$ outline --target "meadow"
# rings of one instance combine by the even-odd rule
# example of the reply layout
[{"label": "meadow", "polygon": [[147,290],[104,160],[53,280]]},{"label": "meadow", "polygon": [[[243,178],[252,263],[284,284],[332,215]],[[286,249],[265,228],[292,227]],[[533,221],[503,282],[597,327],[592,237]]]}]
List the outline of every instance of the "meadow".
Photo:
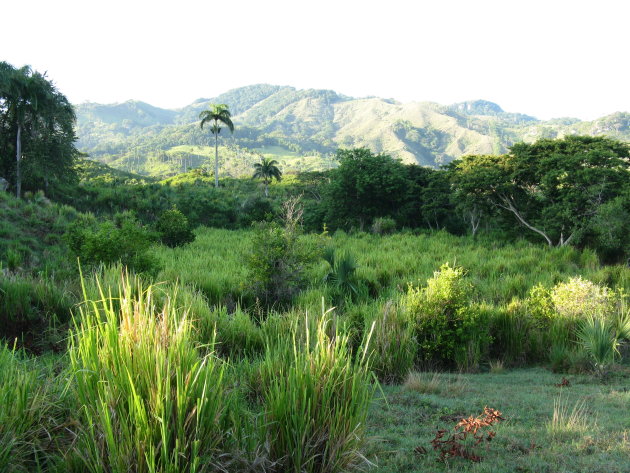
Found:
[{"label": "meadow", "polygon": [[[625,293],[630,289],[630,269],[624,266],[601,266],[595,253],[567,247],[550,249],[524,241],[513,243],[432,232],[301,234],[276,224],[259,225],[249,230],[197,228],[194,242],[176,248],[153,244],[148,250],[160,271],[136,275],[119,265],[83,267],[80,282],[66,285],[67,302],[47,311],[51,320],[70,320],[44,332],[58,338],[55,351],[36,356],[8,341],[1,347],[0,471],[145,471],[149,472],[246,471],[338,472],[365,468],[374,472],[415,471],[627,471],[629,443],[627,340],[621,324],[628,319]],[[438,462],[441,450],[430,443],[442,428],[447,438],[462,419],[481,415],[486,406],[502,412],[502,422],[481,429],[493,442],[463,439],[459,452],[480,457],[476,462],[455,453]],[[292,251],[301,277],[286,279],[292,297],[286,303],[266,304],[254,280],[265,277],[260,264],[286,265]],[[593,314],[617,324],[611,357],[590,350],[579,332]],[[53,317],[55,311],[71,311],[71,315]]]}]

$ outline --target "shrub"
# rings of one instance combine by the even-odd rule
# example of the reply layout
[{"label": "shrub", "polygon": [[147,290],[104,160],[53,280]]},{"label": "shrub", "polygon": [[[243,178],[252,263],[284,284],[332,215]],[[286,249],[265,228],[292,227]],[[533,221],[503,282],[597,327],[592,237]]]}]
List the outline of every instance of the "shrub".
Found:
[{"label": "shrub", "polygon": [[275,212],[271,200],[258,196],[254,197],[250,197],[242,202],[238,218],[239,220],[239,224],[243,227],[251,226],[252,222],[267,221],[272,220],[275,215]]},{"label": "shrub", "polygon": [[157,261],[147,252],[155,237],[129,213],[116,214],[112,221],[97,223],[95,218],[90,216],[80,218],[72,224],[66,235],[67,240],[72,250],[80,259],[82,264],[86,265],[111,264],[119,262],[138,272],[152,273],[157,271]]},{"label": "shrub", "polygon": [[591,358],[598,373],[603,374],[608,366],[613,363],[618,352],[618,347],[619,343],[615,333],[614,328],[610,322],[601,317],[591,315],[579,323],[577,334],[578,341],[584,350]]},{"label": "shrub", "polygon": [[250,288],[254,296],[266,307],[278,306],[282,307],[289,303],[305,284],[304,273],[306,267],[314,261],[317,255],[313,248],[309,248],[301,237],[300,223],[301,219],[301,210],[298,205],[298,199],[286,202],[284,207],[285,219],[285,225],[281,226],[274,222],[260,222],[254,224],[254,233],[252,241],[252,249],[248,262]]},{"label": "shrub", "polygon": [[466,279],[464,269],[444,264],[427,283],[426,287],[415,287],[410,284],[405,300],[406,308],[415,324],[420,359],[425,362],[435,362],[446,365],[456,365],[462,369],[475,368],[483,351],[489,343],[488,326],[478,307],[468,305],[472,287]]},{"label": "shrub", "polygon": [[270,459],[280,465],[279,471],[330,473],[342,472],[367,462],[361,452],[365,438],[364,433],[366,417],[374,389],[372,385],[367,353],[365,350],[353,358],[348,346],[348,337],[338,333],[327,335],[329,320],[325,314],[318,322],[313,342],[307,328],[304,346],[297,343],[295,329],[292,337],[287,337],[282,341],[273,341],[268,346],[267,355],[261,367],[264,386],[264,408]]},{"label": "shrub", "polygon": [[187,217],[183,214],[174,206],[172,209],[164,211],[157,220],[155,227],[160,236],[160,240],[166,245],[170,247],[177,247],[194,241],[195,236],[190,227]]},{"label": "shrub", "polygon": [[614,305],[614,300],[609,290],[605,287],[600,286],[580,277],[572,278],[567,282],[558,284],[552,290],[550,296],[555,310],[560,316],[572,319],[579,319],[590,316],[606,316],[612,312]]},{"label": "shrub", "polygon": [[207,464],[218,464],[228,438],[228,411],[230,402],[221,362],[211,355],[201,358],[194,347],[189,318],[167,299],[159,310],[154,304],[152,287],[131,289],[128,281],[123,280],[119,287],[120,312],[112,309],[112,296],[103,297],[100,301],[85,301],[76,320],[70,339],[70,358],[77,398],[81,406],[79,416],[81,428],[75,447],[77,455],[83,464],[83,470],[95,473],[105,471],[114,473],[132,471],[191,473],[207,470]]},{"label": "shrub", "polygon": [[384,235],[393,233],[396,229],[396,224],[395,220],[389,217],[379,217],[374,219],[371,228],[371,232],[378,235]]},{"label": "shrub", "polygon": [[358,267],[354,256],[348,252],[336,253],[335,248],[329,247],[324,251],[323,256],[324,260],[328,263],[329,267],[328,271],[324,278],[324,282],[333,288],[334,296],[337,301],[347,298],[352,300],[360,295],[360,288],[356,273]]}]

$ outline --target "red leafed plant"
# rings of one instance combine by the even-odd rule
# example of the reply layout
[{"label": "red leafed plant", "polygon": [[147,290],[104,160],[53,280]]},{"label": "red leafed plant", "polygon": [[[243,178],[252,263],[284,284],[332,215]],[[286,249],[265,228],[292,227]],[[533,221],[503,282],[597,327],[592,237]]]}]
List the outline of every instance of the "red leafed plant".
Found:
[{"label": "red leafed plant", "polygon": [[450,457],[461,457],[474,462],[479,462],[482,458],[473,449],[484,442],[489,442],[495,437],[496,432],[485,429],[503,420],[502,414],[497,410],[485,407],[482,415],[475,417],[471,416],[460,421],[453,428],[454,432],[446,439],[447,430],[438,430],[435,437],[431,442],[433,449],[440,452],[439,461],[445,461]]}]

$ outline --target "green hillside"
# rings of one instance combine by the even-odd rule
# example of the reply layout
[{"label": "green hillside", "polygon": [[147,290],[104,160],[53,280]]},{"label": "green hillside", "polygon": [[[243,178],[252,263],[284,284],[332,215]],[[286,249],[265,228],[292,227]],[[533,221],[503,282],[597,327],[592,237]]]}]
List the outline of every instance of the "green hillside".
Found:
[{"label": "green hillside", "polygon": [[435,167],[466,154],[502,153],[516,141],[532,142],[541,138],[559,138],[569,135],[604,135],[623,140],[630,140],[630,113],[620,112],[588,122],[566,117],[543,122],[527,115],[503,111],[499,105],[483,100],[468,101],[446,106],[427,102],[400,103],[393,100],[377,98],[350,98],[329,90],[300,90],[292,87],[260,84],[231,90],[214,98],[200,99],[180,110],[167,110],[134,101],[111,105],[85,104],[77,106],[78,124],[78,148],[94,159],[120,169],[148,176],[168,177],[192,168],[207,166],[213,157],[213,143],[211,133],[198,127],[198,114],[212,103],[225,103],[229,105],[235,125],[234,135],[222,133],[220,141],[223,172],[235,177],[250,174],[252,164],[263,155],[277,159],[286,172],[327,168],[333,165],[332,156],[336,149],[365,146],[376,152],[385,152],[406,162]]}]

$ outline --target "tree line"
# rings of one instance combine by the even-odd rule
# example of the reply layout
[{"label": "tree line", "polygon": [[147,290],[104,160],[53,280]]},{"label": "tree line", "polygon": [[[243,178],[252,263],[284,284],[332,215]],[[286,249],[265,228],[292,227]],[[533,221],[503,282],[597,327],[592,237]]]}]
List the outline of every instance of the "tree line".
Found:
[{"label": "tree line", "polygon": [[619,260],[630,255],[630,148],[628,144],[604,137],[570,136],[561,139],[543,139],[533,143],[516,143],[504,155],[473,155],[465,156],[438,170],[403,164],[385,154],[374,154],[365,148],[338,151],[340,166],[331,171],[316,211],[319,222],[334,228],[353,228],[365,229],[378,218],[387,217],[394,219],[398,227],[444,229],[454,233],[470,232],[474,237],[480,229],[493,234],[541,241],[550,246],[574,245],[594,248],[607,260]]}]

